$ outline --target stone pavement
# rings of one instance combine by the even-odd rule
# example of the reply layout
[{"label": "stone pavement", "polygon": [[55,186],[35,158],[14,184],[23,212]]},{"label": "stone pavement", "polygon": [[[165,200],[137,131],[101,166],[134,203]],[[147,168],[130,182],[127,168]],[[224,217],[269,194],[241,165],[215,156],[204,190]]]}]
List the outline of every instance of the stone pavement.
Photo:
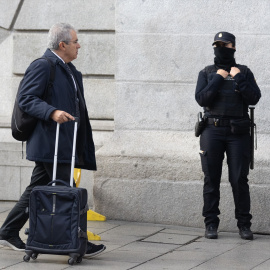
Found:
[{"label": "stone pavement", "polygon": [[[247,270],[251,269],[256,270],[270,270],[270,235],[255,235],[254,241],[247,241],[240,238],[237,232],[220,232],[218,240],[211,240],[203,238],[204,230],[202,229],[178,226],[120,221],[116,220],[109,220],[104,222],[100,222],[88,221],[88,228],[89,230],[101,236],[102,240],[93,242],[106,244],[107,249],[99,255],[91,259],[83,259],[81,263],[71,266],[67,264],[68,256],[48,255],[44,255],[40,254],[36,260],[31,260],[27,263],[23,261],[24,252],[17,252],[5,247],[0,246],[0,269],[17,270],[49,270],[75,269],[108,270],[126,270],[130,269],[141,270],[187,270],[191,269],[198,270],[232,270],[236,269]],[[14,203],[8,203],[0,202],[0,220],[1,224]],[[26,236],[21,232],[21,238],[26,241]]]}]

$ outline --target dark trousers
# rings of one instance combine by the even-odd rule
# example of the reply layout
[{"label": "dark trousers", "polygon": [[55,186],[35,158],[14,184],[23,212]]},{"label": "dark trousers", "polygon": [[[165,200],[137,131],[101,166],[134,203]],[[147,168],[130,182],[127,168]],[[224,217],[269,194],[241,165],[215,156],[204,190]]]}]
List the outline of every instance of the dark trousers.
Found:
[{"label": "dark trousers", "polygon": [[[18,236],[21,229],[27,221],[29,217],[28,209],[29,205],[29,200],[30,194],[32,190],[35,186],[46,185],[52,180],[53,170],[53,164],[50,163],[36,162],[35,166],[33,170],[30,183],[28,187],[27,187],[17,203],[9,213],[0,230],[0,235]],[[71,164],[57,164],[57,170],[56,179],[60,179],[69,183],[70,183],[70,176]]]},{"label": "dark trousers", "polygon": [[216,127],[213,125],[208,125],[203,132],[200,139],[200,152],[202,168],[204,175],[203,200],[204,198],[203,214],[206,226],[213,224],[217,226],[219,225],[219,220],[218,216],[220,213],[219,209],[220,193],[220,185],[222,170],[222,165],[224,157],[224,153],[226,153],[229,172],[229,179],[232,189],[235,207],[235,217],[237,220],[237,225],[239,228],[243,226],[251,227],[250,198],[248,180],[250,157],[250,135],[248,134],[236,135],[232,134],[229,127]]}]

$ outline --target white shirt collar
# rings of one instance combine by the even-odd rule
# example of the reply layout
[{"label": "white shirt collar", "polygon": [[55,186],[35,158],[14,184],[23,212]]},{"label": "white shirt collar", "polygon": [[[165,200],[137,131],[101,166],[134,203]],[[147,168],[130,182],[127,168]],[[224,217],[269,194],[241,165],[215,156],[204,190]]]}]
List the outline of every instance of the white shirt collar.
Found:
[{"label": "white shirt collar", "polygon": [[64,60],[57,54],[52,50],[50,51],[57,56],[64,64],[66,64]]}]

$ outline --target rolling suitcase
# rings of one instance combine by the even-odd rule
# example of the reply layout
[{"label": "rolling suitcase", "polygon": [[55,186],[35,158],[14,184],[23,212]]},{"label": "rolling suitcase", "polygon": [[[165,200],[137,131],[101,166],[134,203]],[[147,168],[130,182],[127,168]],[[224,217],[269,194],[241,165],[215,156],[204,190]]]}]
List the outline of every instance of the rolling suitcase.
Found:
[{"label": "rolling suitcase", "polygon": [[57,123],[55,150],[53,173],[53,181],[46,186],[38,186],[33,189],[30,195],[29,208],[29,224],[28,237],[25,252],[26,254],[23,258],[26,263],[31,259],[36,259],[39,254],[45,254],[66,255],[70,256],[68,263],[73,266],[74,262],[80,263],[86,251],[87,245],[87,221],[88,199],[87,190],[83,188],[77,188],[73,187],[73,178],[75,159],[75,155],[77,128],[77,122],[75,119],[73,145],[71,166],[70,185],[61,180],[56,180],[57,157],[59,134],[59,123]]}]

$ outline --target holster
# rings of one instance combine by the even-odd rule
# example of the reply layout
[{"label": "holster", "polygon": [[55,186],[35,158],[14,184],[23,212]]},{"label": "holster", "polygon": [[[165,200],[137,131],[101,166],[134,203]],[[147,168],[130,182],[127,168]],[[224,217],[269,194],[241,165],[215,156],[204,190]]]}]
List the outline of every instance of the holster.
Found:
[{"label": "holster", "polygon": [[195,126],[195,136],[198,137],[200,136],[204,129],[206,125],[205,119],[202,117],[202,113],[200,111],[198,114],[198,118],[196,123]]}]

